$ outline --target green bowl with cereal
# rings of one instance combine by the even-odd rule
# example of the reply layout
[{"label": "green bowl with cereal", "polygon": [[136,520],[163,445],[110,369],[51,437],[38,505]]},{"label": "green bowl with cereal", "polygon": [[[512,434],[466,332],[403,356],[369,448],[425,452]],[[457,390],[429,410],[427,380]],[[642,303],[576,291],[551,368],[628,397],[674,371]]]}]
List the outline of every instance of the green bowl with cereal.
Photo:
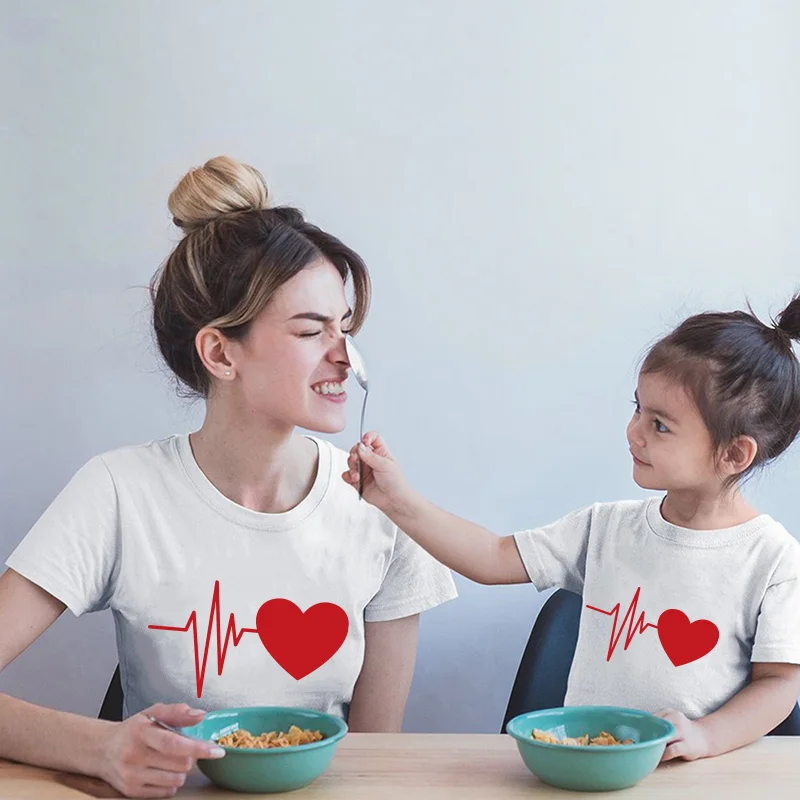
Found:
[{"label": "green bowl with cereal", "polygon": [[197,765],[200,771],[218,787],[240,792],[265,793],[286,792],[309,785],[325,772],[348,729],[342,718],[310,709],[286,707],[264,706],[223,709],[209,712],[200,723],[180,729],[185,735],[215,742],[225,749],[225,756],[219,759],[199,759]]},{"label": "green bowl with cereal", "polygon": [[644,711],[614,706],[575,706],[540,710],[519,715],[507,723],[506,732],[515,739],[520,754],[528,769],[543,782],[565,789],[584,791],[606,791],[628,788],[640,782],[658,766],[668,742],[676,733],[671,722]]}]

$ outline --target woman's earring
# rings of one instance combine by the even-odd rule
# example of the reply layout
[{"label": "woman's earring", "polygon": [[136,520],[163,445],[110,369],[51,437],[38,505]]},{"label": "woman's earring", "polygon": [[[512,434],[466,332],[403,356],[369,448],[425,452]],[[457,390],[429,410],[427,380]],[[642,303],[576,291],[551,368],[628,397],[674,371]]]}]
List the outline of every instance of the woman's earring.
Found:
[{"label": "woman's earring", "polygon": [[225,375],[230,375],[231,373],[231,371],[230,370],[226,370],[225,373]]}]

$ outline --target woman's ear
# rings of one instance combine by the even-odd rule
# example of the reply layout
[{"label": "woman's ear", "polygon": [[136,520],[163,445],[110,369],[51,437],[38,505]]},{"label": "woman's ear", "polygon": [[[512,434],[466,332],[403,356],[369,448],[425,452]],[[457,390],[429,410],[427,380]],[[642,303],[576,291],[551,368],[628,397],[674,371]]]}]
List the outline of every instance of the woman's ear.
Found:
[{"label": "woman's ear", "polygon": [[203,327],[195,336],[195,346],[201,361],[212,377],[218,380],[231,380],[235,373],[235,365],[230,355],[230,342],[217,328],[209,327]]}]

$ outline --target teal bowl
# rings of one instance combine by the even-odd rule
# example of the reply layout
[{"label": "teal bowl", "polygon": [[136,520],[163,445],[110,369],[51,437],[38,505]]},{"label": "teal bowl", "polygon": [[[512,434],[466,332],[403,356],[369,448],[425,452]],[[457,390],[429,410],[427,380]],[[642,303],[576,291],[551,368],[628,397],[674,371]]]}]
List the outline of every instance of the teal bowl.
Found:
[{"label": "teal bowl", "polygon": [[186,735],[207,740],[215,740],[238,729],[244,729],[255,735],[271,731],[287,731],[292,724],[304,729],[319,730],[324,738],[317,742],[295,746],[265,749],[224,747],[227,755],[218,759],[199,759],[197,765],[200,771],[219,787],[241,792],[272,793],[291,791],[309,785],[327,769],[341,740],[347,733],[347,725],[340,717],[308,709],[285,707],[245,707],[211,711],[196,725],[179,729]]},{"label": "teal bowl", "polygon": [[[628,788],[638,783],[658,766],[668,742],[676,734],[672,723],[644,711],[612,706],[575,706],[542,710],[521,714],[508,722],[506,730],[516,741],[519,752],[528,769],[543,782],[560,788],[582,791],[606,791]],[[532,738],[534,728],[545,731],[559,738],[580,736],[587,733],[594,737],[604,730],[621,740],[632,739],[634,744],[603,746],[571,746],[546,743]]]}]

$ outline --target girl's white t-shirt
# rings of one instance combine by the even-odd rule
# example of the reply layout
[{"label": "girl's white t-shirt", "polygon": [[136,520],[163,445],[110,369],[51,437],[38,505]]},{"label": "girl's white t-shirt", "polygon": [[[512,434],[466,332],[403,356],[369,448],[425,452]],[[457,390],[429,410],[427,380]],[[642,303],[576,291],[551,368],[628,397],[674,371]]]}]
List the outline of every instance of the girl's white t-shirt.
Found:
[{"label": "girl's white t-shirt", "polygon": [[126,718],[156,702],[185,703],[206,709],[252,705],[307,707],[345,716],[363,663],[365,622],[384,621],[414,615],[457,596],[450,571],[433,559],[341,479],[348,455],[325,441],[311,437],[319,449],[318,470],[311,492],[294,508],[278,515],[256,512],[234,503],[217,490],[196,464],[187,435],[176,435],[142,445],[122,448],[92,458],[73,477],[10,556],[5,564],[64,602],[75,615],[110,608],[114,614]]},{"label": "girl's white t-shirt", "polygon": [[715,711],[749,683],[753,662],[780,662],[800,664],[800,543],[766,513],[730,529],[700,531],[681,528],[666,521],[660,512],[661,497],[646,500],[597,504],[569,515],[548,526],[513,534],[531,581],[540,591],[557,585],[582,595],[583,603],[578,640],[568,682],[565,705],[618,705],[653,712],[667,708],[681,710],[692,720]]}]

